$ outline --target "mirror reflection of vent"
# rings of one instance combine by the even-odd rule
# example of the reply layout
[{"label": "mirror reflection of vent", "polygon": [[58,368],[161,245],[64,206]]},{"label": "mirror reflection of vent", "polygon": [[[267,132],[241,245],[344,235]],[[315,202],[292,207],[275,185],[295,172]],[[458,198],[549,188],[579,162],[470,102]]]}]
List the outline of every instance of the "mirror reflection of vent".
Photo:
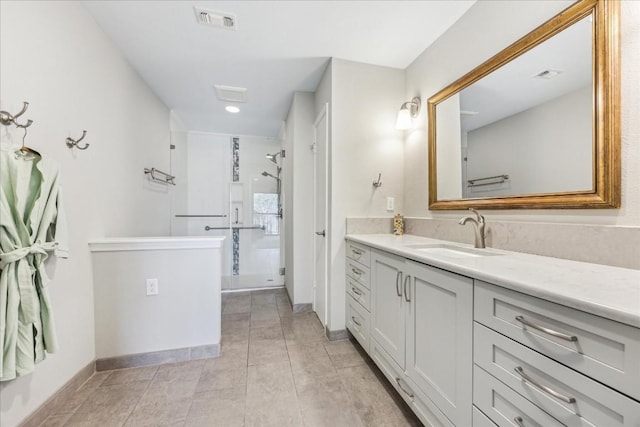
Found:
[{"label": "mirror reflection of vent", "polygon": [[546,79],[551,79],[560,75],[563,71],[560,70],[546,69],[532,76],[533,78]]},{"label": "mirror reflection of vent", "polygon": [[204,25],[231,30],[237,30],[237,23],[236,16],[230,13],[212,10],[205,9],[194,7],[194,10],[196,17],[198,23]]}]

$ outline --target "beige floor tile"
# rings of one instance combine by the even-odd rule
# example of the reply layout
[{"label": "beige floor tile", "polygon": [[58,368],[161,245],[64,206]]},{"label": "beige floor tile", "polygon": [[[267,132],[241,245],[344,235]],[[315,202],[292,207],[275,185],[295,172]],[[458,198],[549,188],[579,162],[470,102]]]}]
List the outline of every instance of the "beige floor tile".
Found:
[{"label": "beige floor tile", "polygon": [[63,426],[68,427],[120,427],[124,425],[130,413],[97,412],[90,412],[88,413],[74,413],[71,417]]},{"label": "beige floor tile", "polygon": [[249,355],[248,364],[249,366],[276,363],[284,360],[288,360],[288,354],[284,339],[279,340],[275,339],[273,340],[250,340],[249,347]]},{"label": "beige floor tile", "polygon": [[276,295],[272,292],[257,291],[252,293],[252,297],[251,301],[252,307],[260,305],[267,305],[276,304]]},{"label": "beige floor tile", "polygon": [[152,380],[158,370],[158,366],[149,366],[145,367],[141,367],[113,370],[103,383],[103,385],[109,385],[124,384],[142,381],[148,381]]},{"label": "beige floor tile", "polygon": [[99,386],[103,384],[106,379],[111,375],[110,371],[105,372],[95,372],[71,397],[64,401],[59,403],[52,412],[53,415],[67,414],[72,413],[78,409]]},{"label": "beige floor tile", "polygon": [[283,330],[280,324],[275,325],[270,325],[265,327],[259,328],[254,328],[250,330],[250,334],[249,338],[251,342],[260,341],[280,340],[284,340]]},{"label": "beige floor tile", "polygon": [[296,380],[296,385],[298,392],[298,400],[304,421],[305,427],[333,427],[337,426],[354,427],[365,427],[360,419],[350,398],[337,374],[328,376],[312,378],[306,381],[300,381]]},{"label": "beige floor tile", "polygon": [[153,381],[168,381],[181,380],[198,379],[203,369],[206,360],[193,360],[195,361],[178,362],[159,366],[156,374],[153,379]]},{"label": "beige floor tile", "polygon": [[186,421],[186,426],[222,426],[227,427],[242,426],[244,422],[246,394],[246,387],[241,387],[231,388],[220,390],[215,390],[203,393],[199,393],[195,396]]},{"label": "beige floor tile", "polygon": [[170,401],[164,402],[160,401],[139,403],[132,413],[125,424],[125,426],[147,426],[149,427],[174,425],[176,423],[185,421],[191,405],[191,399],[186,400]]},{"label": "beige floor tile", "polygon": [[67,421],[69,420],[73,413],[66,413],[68,414],[56,415],[52,415],[45,419],[45,421],[38,427],[60,427],[64,426]]},{"label": "beige floor tile", "polygon": [[134,408],[150,384],[149,380],[145,382],[141,381],[137,382],[112,385],[103,385],[96,389],[83,404],[79,407],[74,416],[80,413],[90,413],[100,415],[104,413],[120,414],[125,413],[127,416]]},{"label": "beige floor tile", "polygon": [[364,425],[376,427],[381,426],[395,427],[406,426],[421,426],[420,422],[414,414],[407,410],[401,399],[389,385],[379,372],[375,372],[371,367],[365,364],[338,370],[338,374],[347,393],[350,397],[359,416]]},{"label": "beige floor tile", "polygon": [[321,342],[328,342],[325,332],[314,313],[303,313],[299,314],[295,314],[290,317],[281,318],[282,329],[287,343],[297,344],[298,343]]},{"label": "beige floor tile", "polygon": [[324,343],[325,348],[335,368],[337,369],[361,365],[367,363],[367,361],[353,343],[349,340],[342,340],[340,341],[333,341]]},{"label": "beige floor tile", "polygon": [[153,380],[142,397],[140,403],[169,402],[185,400],[191,399],[195,393],[199,381],[199,377],[197,378],[183,379],[177,378],[170,380]]},{"label": "beige floor tile", "polygon": [[222,314],[224,315],[238,313],[249,313],[251,310],[251,299],[245,299],[243,300],[233,300],[226,302],[222,304]]},{"label": "beige floor tile", "polygon": [[290,366],[288,362],[278,362],[264,365],[250,366],[248,374],[247,395],[245,422],[245,426],[271,426],[275,427],[286,426],[304,426],[297,402],[297,397]]},{"label": "beige floor tile", "polygon": [[243,366],[238,368],[231,368],[220,370],[215,370],[204,372],[201,376],[197,385],[196,393],[200,393],[213,390],[242,387],[242,388],[246,387],[247,379],[247,366]]}]

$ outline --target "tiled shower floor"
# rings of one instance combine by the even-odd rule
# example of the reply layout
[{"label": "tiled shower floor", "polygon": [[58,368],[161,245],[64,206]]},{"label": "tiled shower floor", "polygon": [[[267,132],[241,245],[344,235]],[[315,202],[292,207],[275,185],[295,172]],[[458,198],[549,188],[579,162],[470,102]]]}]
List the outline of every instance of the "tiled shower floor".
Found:
[{"label": "tiled shower floor", "polygon": [[222,339],[221,354],[219,358],[95,373],[68,401],[62,403],[42,426],[225,426],[329,426],[333,427],[372,426],[417,426],[422,425],[389,386],[377,369],[348,340],[331,342],[326,339],[323,329],[314,313],[292,314],[284,289],[247,293],[223,294]]}]

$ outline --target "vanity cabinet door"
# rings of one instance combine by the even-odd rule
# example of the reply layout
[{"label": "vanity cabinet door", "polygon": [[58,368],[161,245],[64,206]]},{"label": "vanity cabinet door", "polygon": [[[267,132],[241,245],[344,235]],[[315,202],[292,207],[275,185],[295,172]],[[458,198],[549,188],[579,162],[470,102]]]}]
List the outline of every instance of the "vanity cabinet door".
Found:
[{"label": "vanity cabinet door", "polygon": [[373,250],[371,256],[371,335],[377,342],[397,364],[399,368],[404,369],[405,363],[405,304],[402,283],[404,279],[404,267],[405,263],[403,258]]},{"label": "vanity cabinet door", "polygon": [[405,303],[408,299],[407,314],[407,335],[406,372],[408,376],[438,407],[454,425],[467,426],[472,424],[472,370],[473,364],[472,351],[473,329],[473,281],[469,278],[410,261],[406,261],[405,274],[410,276],[405,293]]}]

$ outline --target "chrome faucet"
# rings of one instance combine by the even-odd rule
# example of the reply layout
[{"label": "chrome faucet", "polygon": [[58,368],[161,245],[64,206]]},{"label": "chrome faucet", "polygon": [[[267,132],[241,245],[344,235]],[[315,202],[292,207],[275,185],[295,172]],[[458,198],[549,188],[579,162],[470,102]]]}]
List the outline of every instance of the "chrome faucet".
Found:
[{"label": "chrome faucet", "polygon": [[473,225],[475,233],[475,248],[485,248],[485,220],[483,216],[476,210],[470,207],[470,211],[475,214],[476,218],[469,216],[463,217],[459,222],[460,225],[464,225],[470,221]]}]

